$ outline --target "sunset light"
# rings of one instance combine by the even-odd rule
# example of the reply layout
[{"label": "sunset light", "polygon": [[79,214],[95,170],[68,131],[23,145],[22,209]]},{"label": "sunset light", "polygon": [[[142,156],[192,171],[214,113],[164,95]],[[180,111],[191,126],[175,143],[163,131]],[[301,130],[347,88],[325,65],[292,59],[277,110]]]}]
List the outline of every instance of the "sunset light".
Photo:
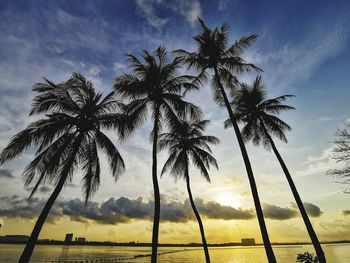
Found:
[{"label": "sunset light", "polygon": [[349,263],[350,258],[350,1],[302,0],[287,1],[235,0],[0,0],[0,263],[136,262],[253,263]]}]

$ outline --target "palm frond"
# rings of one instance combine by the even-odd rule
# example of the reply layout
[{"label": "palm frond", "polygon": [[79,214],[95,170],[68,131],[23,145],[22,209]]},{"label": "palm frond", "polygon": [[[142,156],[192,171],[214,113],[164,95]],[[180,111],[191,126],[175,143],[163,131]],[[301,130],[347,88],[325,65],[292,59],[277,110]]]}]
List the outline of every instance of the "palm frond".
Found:
[{"label": "palm frond", "polygon": [[91,196],[98,190],[100,183],[100,166],[98,154],[97,149],[96,141],[92,140],[91,140],[85,145],[84,150],[84,152],[82,157],[83,159],[83,163],[82,168],[84,172],[83,178],[82,179],[82,183],[85,200],[86,205],[88,201]]},{"label": "palm frond", "polygon": [[163,173],[171,169],[171,173],[176,179],[185,176],[189,163],[190,158],[193,164],[197,167],[206,178],[208,180],[210,180],[208,170],[212,164],[217,168],[217,163],[215,159],[211,154],[211,150],[208,144],[215,144],[219,143],[219,139],[213,136],[203,135],[203,132],[209,121],[205,120],[198,120],[188,119],[190,120],[179,119],[176,124],[173,125],[170,132],[159,135],[158,148],[160,150],[167,148],[169,149],[169,157],[163,169]]},{"label": "palm frond", "polygon": [[120,176],[125,170],[125,167],[124,160],[115,146],[110,140],[107,136],[100,131],[96,131],[95,134],[95,138],[98,145],[106,154],[109,162],[110,168],[115,179],[116,181]]},{"label": "palm frond", "polygon": [[242,55],[246,49],[250,47],[256,40],[258,36],[255,34],[248,36],[242,36],[240,40],[235,42],[232,46],[225,51],[225,56],[231,56],[236,57]]}]

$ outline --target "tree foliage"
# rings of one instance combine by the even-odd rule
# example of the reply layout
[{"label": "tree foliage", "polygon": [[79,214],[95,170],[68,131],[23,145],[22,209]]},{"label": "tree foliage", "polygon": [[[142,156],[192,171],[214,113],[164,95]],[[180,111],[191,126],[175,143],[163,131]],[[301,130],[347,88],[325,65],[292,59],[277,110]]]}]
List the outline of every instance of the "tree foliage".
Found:
[{"label": "tree foliage", "polygon": [[[332,150],[332,158],[344,166],[341,168],[328,170],[328,174],[336,177],[341,179],[341,183],[346,184],[350,184],[350,128],[350,122],[344,122],[345,127],[342,129],[338,128],[337,132],[335,133],[336,139],[334,142],[334,146]],[[348,187],[342,191],[350,194],[350,189]]]},{"label": "tree foliage", "polygon": [[116,101],[114,91],[104,97],[101,93],[96,92],[91,82],[80,74],[74,72],[70,79],[63,83],[56,84],[46,79],[42,83],[38,83],[33,86],[33,91],[37,93],[32,104],[30,115],[44,115],[44,117],[29,124],[27,128],[15,135],[0,155],[0,165],[15,158],[31,147],[37,148],[34,158],[26,167],[23,173],[26,187],[33,186],[30,196],[34,194],[40,185],[45,182],[56,184],[62,177],[66,177],[66,183],[70,182],[74,173],[80,164],[83,172],[82,186],[86,202],[99,186],[101,173],[98,149],[106,153],[108,158],[111,170],[115,180],[124,172],[125,166],[120,153],[112,141],[103,133],[102,129],[115,129],[121,139],[129,135],[135,127],[125,115],[114,112],[121,105]]}]

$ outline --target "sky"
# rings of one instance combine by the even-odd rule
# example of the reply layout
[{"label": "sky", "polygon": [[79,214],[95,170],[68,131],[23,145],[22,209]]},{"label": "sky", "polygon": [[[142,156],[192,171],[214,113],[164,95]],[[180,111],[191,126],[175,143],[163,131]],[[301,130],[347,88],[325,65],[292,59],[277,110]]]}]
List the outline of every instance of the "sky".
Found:
[{"label": "sky", "polygon": [[[45,77],[55,82],[67,81],[72,72],[79,72],[92,81],[97,90],[106,93],[112,90],[114,80],[119,75],[130,70],[125,54],[140,55],[144,49],[152,51],[162,44],[169,51],[180,48],[193,51],[197,46],[191,37],[199,32],[197,17],[202,17],[211,28],[227,21],[231,25],[229,38],[231,43],[245,35],[258,34],[257,42],[243,55],[247,62],[254,63],[264,70],[261,74],[270,98],[285,94],[297,95],[286,102],[297,109],[280,115],[293,129],[287,134],[288,144],[276,140],[276,144],[292,175],[320,240],[325,241],[350,239],[350,218],[349,195],[343,193],[344,186],[325,173],[338,165],[330,158],[335,131],[350,119],[349,103],[350,19],[350,3],[346,1],[246,1],[227,0],[187,1],[183,0],[59,1],[10,1],[2,0],[0,7],[0,150],[6,146],[10,138],[34,120],[28,114],[33,94],[30,88]],[[72,232],[89,240],[125,242],[130,241],[151,242],[153,208],[151,170],[151,146],[148,137],[152,127],[150,122],[145,122],[129,141],[120,143],[114,133],[108,133],[120,150],[126,163],[126,173],[115,183],[108,170],[105,157],[101,158],[103,172],[100,189],[86,206],[83,201],[79,171],[61,193],[39,238],[64,240],[65,233]],[[205,133],[219,137],[222,143],[212,148],[219,165],[219,170],[211,169],[210,174],[212,181],[210,185],[195,169],[190,169],[193,195],[203,218],[208,243],[239,242],[241,238],[250,237],[262,242],[242,158],[232,129],[224,130],[223,122],[227,117],[225,110],[215,105],[209,85],[205,84],[200,91],[188,94],[187,99],[200,106],[211,123]],[[247,148],[255,175],[271,241],[276,242],[310,241],[283,173],[275,157],[272,153],[248,144]],[[37,217],[53,188],[49,185],[43,185],[35,197],[28,201],[29,192],[25,188],[21,174],[25,166],[33,157],[33,151],[29,151],[0,168],[0,235],[17,234],[29,235]],[[196,222],[190,207],[184,182],[175,180],[167,174],[160,179],[161,204],[161,220],[159,242],[164,243],[179,243],[200,242],[200,236]],[[243,81],[251,83],[256,73],[238,76]],[[159,153],[159,170],[166,159],[167,151]]]}]

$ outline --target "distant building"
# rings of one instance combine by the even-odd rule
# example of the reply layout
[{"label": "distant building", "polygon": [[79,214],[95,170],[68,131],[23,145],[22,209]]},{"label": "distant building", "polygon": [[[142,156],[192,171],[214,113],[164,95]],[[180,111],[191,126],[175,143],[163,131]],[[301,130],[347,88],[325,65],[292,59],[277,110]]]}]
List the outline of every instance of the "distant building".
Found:
[{"label": "distant building", "polygon": [[67,233],[65,237],[64,242],[67,243],[72,242],[73,238],[73,233]]},{"label": "distant building", "polygon": [[241,244],[245,246],[255,245],[256,243],[255,244],[255,239],[253,238],[243,238],[245,239],[241,239]]},{"label": "distant building", "polygon": [[86,242],[86,238],[84,237],[77,237],[76,240],[76,242]]}]

